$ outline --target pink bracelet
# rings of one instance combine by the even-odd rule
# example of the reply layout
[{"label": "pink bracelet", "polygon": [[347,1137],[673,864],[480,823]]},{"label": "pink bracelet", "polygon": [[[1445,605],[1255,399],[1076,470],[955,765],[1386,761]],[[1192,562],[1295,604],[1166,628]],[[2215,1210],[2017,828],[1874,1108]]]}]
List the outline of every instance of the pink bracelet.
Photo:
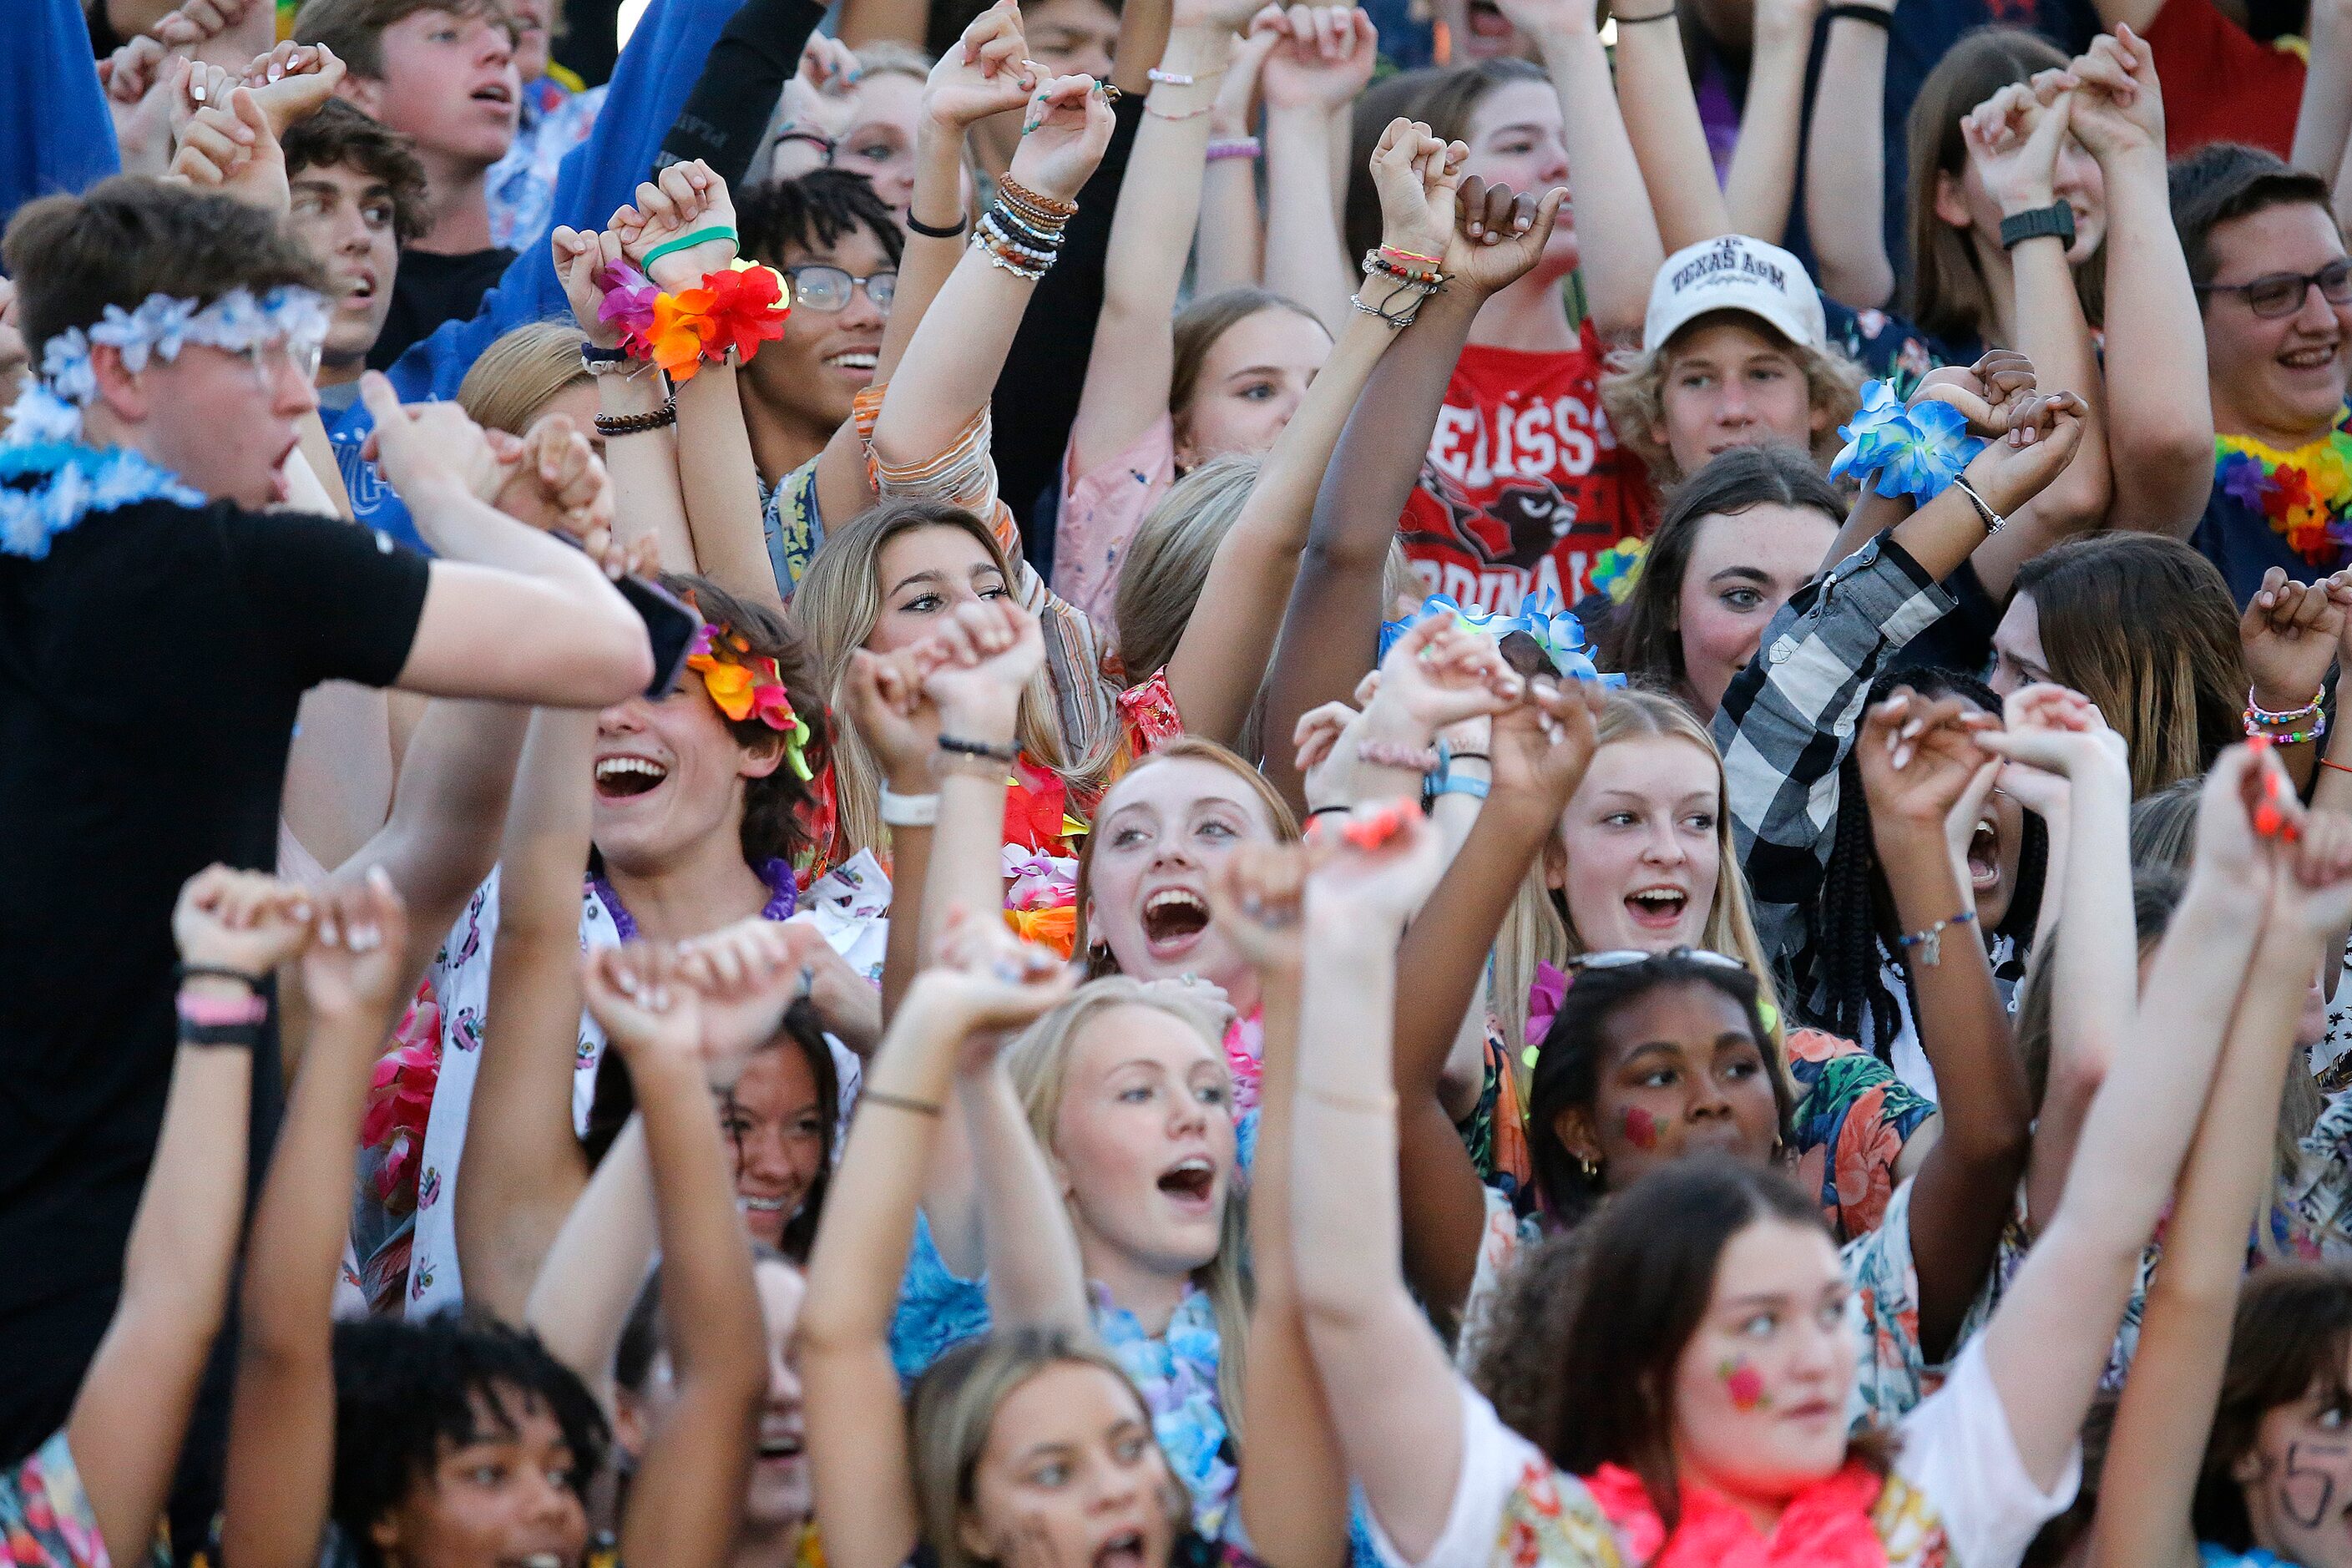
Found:
[{"label": "pink bracelet", "polygon": [[258,994],[249,994],[240,998],[192,994],[184,991],[176,998],[177,1016],[182,1022],[200,1026],[218,1026],[259,1025],[268,1017],[268,1003]]},{"label": "pink bracelet", "polygon": [[1360,742],[1357,749],[1359,761],[1370,765],[1396,768],[1421,773],[1430,773],[1439,766],[1440,759],[1434,747],[1413,747],[1374,740]]},{"label": "pink bracelet", "polygon": [[1213,140],[1206,146],[1205,160],[1210,163],[1231,158],[1257,158],[1262,153],[1262,146],[1258,138],[1251,136],[1226,140]]}]

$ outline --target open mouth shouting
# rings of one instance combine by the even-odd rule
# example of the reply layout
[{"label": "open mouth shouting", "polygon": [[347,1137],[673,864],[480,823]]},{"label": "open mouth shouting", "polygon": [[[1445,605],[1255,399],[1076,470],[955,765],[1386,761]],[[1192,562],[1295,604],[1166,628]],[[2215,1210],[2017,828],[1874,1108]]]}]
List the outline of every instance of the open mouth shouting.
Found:
[{"label": "open mouth shouting", "polygon": [[1670,931],[1679,924],[1689,901],[1688,893],[1683,889],[1663,884],[1638,889],[1628,894],[1623,901],[1628,919],[1636,929],[1652,931]]},{"label": "open mouth shouting", "polygon": [[1094,1568],[1140,1568],[1145,1561],[1144,1536],[1140,1531],[1128,1530],[1112,1536],[1097,1549],[1091,1559]]},{"label": "open mouth shouting", "polygon": [[665,764],[649,758],[627,754],[616,754],[599,759],[594,765],[593,782],[598,801],[608,803],[640,797],[658,788],[667,779],[670,771]]},{"label": "open mouth shouting", "polygon": [[1468,29],[1475,38],[1491,43],[1508,39],[1515,29],[1494,0],[1471,0],[1466,11]]},{"label": "open mouth shouting", "polygon": [[501,109],[511,109],[515,103],[515,95],[503,81],[493,81],[478,88],[469,96],[473,101],[496,106]]},{"label": "open mouth shouting", "polygon": [[1182,1214],[1205,1217],[1216,1206],[1216,1166],[1205,1154],[1190,1155],[1163,1172],[1157,1181],[1158,1187]]},{"label": "open mouth shouting", "polygon": [[1972,890],[1981,893],[1996,886],[2000,879],[1999,835],[1995,823],[1989,817],[1979,820],[1971,832],[1966,849],[1966,858]]},{"label": "open mouth shouting", "polygon": [[1152,894],[1145,901],[1142,915],[1142,927],[1150,952],[1154,959],[1171,960],[1180,957],[1197,945],[1210,922],[1210,909],[1195,891],[1181,888],[1168,888]]}]

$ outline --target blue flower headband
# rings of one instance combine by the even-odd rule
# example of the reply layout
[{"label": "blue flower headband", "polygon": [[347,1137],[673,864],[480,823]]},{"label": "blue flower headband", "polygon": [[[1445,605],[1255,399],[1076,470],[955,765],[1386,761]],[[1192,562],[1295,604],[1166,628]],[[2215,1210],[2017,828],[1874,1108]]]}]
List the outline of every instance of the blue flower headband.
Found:
[{"label": "blue flower headband", "polygon": [[1448,595],[1431,595],[1413,613],[1382,624],[1378,654],[1383,660],[1397,640],[1411,627],[1434,616],[1449,615],[1472,629],[1498,640],[1513,632],[1524,632],[1541,647],[1562,676],[1598,680],[1609,687],[1625,685],[1623,675],[1601,675],[1597,670],[1579,617],[1561,607],[1556,595],[1548,589],[1541,595],[1528,594],[1515,614],[1468,610]]},{"label": "blue flower headband", "polygon": [[283,341],[300,354],[313,354],[323,342],[330,320],[323,299],[310,289],[289,286],[273,289],[257,299],[243,287],[232,289],[207,304],[158,293],[151,296],[133,311],[110,303],[101,320],[86,329],[68,328],[41,345],[39,378],[29,383],[9,411],[5,444],[16,446],[77,442],[81,437],[82,412],[98,395],[90,353],[94,345],[112,346],[134,375],[153,358],[173,362],[188,342],[240,353],[271,341]]},{"label": "blue flower headband", "polygon": [[1929,398],[1907,408],[1886,381],[1873,381],[1864,387],[1863,404],[1850,423],[1839,428],[1845,444],[1829,469],[1832,479],[1853,475],[1866,481],[1874,474],[1876,493],[1888,498],[1907,495],[1923,504],[1947,489],[1988,443],[1967,433],[1966,416],[1948,404]]}]

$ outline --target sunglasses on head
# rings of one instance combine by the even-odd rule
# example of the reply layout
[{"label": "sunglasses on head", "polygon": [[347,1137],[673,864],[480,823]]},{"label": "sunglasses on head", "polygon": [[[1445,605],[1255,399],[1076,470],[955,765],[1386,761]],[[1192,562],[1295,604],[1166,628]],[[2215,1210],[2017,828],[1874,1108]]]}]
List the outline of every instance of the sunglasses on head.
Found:
[{"label": "sunglasses on head", "polygon": [[1571,956],[1566,965],[1571,971],[1620,969],[1674,960],[1686,960],[1709,967],[1746,973],[1748,965],[1738,958],[1707,950],[1683,945],[1660,953],[1640,950],[1612,950]]}]

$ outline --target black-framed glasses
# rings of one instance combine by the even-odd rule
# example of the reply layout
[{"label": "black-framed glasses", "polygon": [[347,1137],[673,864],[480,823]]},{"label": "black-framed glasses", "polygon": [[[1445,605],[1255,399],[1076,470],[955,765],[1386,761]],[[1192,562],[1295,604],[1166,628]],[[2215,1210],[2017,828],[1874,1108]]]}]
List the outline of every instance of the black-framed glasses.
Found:
[{"label": "black-framed glasses", "polygon": [[1742,973],[1748,973],[1748,965],[1738,958],[1708,950],[1682,945],[1664,952],[1653,952],[1642,950],[1612,950],[1570,956],[1566,965],[1571,971],[1619,969],[1668,960],[1686,960],[1705,966]]},{"label": "black-framed glasses", "polygon": [[2293,315],[2301,309],[2311,288],[2317,287],[2326,301],[2336,305],[2352,303],[2352,258],[2339,258],[2309,275],[2286,272],[2265,275],[2241,285],[2208,284],[2197,286],[2200,293],[2231,293],[2242,296],[2254,315],[2270,320]]},{"label": "black-framed glasses", "polygon": [[855,277],[844,268],[828,265],[814,264],[784,268],[793,289],[793,303],[823,313],[838,313],[849,305],[854,289],[862,287],[877,309],[887,312],[890,308],[898,275],[896,269],[886,269],[866,277]]}]

